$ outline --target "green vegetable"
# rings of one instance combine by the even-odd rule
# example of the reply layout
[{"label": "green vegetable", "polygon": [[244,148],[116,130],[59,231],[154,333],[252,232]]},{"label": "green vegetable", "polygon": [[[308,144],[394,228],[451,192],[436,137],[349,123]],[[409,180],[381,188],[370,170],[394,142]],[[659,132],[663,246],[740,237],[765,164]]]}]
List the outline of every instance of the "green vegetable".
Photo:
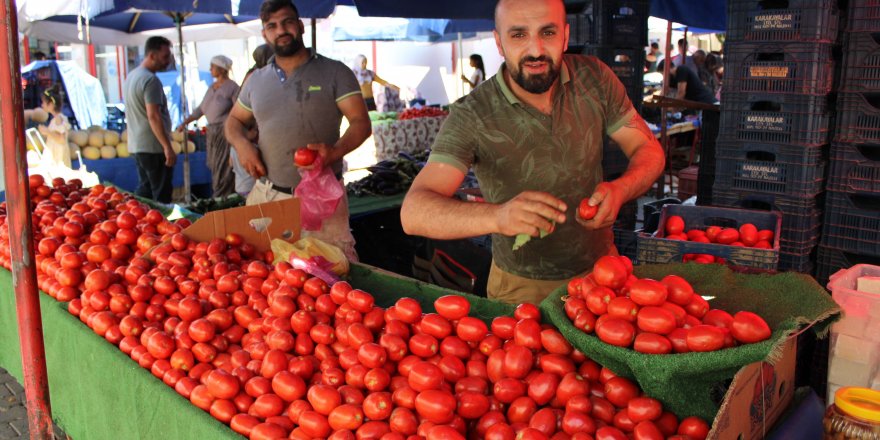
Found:
[{"label": "green vegetable", "polygon": [[[512,247],[512,251],[516,251],[530,241],[532,237],[527,234],[518,234]],[[539,238],[543,238],[550,234],[555,227],[555,221],[552,221],[551,231],[540,230]]]}]

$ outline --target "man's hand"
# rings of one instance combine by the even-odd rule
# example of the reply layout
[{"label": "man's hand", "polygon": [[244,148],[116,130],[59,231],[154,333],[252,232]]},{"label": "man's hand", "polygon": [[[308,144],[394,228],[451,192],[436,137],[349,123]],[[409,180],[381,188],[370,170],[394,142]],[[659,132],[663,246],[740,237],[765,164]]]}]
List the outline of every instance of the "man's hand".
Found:
[{"label": "man's hand", "polygon": [[163,147],[164,154],[166,159],[165,164],[166,167],[173,168],[176,163],[177,155],[170,146],[166,146],[168,147]]},{"label": "man's hand", "polygon": [[525,234],[535,237],[539,236],[541,230],[552,232],[554,222],[565,223],[565,212],[567,208],[564,202],[547,193],[534,191],[525,191],[503,204],[499,205],[496,215],[496,228],[499,233],[508,236],[514,236],[520,234]]},{"label": "man's hand", "polygon": [[259,151],[257,148],[250,147],[236,150],[238,154],[239,161],[245,171],[256,179],[266,175],[266,169],[261,159]]},{"label": "man's hand", "polygon": [[184,132],[186,124],[180,124],[175,130],[175,131],[180,132]]},{"label": "man's hand", "polygon": [[[307,144],[306,148],[317,152],[318,156],[321,160],[320,162],[323,167],[327,167],[342,158],[337,156],[337,149],[331,145],[323,143],[311,143]],[[306,170],[310,170],[316,167],[318,162],[316,159],[311,165],[305,166],[299,166],[300,169]]]},{"label": "man's hand", "polygon": [[596,188],[590,199],[589,204],[599,208],[595,216],[589,220],[584,220],[576,216],[578,222],[586,228],[593,230],[605,228],[613,225],[617,217],[620,208],[625,201],[623,196],[623,192],[618,186],[611,182],[601,182]]}]

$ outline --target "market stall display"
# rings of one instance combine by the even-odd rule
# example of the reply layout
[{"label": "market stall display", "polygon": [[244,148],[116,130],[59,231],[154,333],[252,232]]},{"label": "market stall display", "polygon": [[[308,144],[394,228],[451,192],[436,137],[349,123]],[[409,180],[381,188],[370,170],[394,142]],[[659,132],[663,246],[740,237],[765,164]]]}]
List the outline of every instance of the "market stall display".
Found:
[{"label": "market stall display", "polygon": [[410,109],[400,113],[396,121],[373,124],[373,135],[376,147],[376,157],[377,161],[392,159],[400,152],[415,153],[426,150],[430,148],[445,118],[445,112],[429,107],[419,110]]}]

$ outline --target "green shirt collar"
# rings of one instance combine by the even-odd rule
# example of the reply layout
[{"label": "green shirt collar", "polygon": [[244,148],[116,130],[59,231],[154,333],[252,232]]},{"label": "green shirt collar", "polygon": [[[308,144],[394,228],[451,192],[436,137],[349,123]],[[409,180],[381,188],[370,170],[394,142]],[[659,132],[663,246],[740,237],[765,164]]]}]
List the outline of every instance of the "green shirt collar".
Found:
[{"label": "green shirt collar", "polygon": [[[502,63],[501,70],[494,76],[500,88],[502,95],[507,99],[510,104],[521,104],[521,102],[511,90],[504,79],[504,73],[506,70],[506,63]],[[567,84],[570,80],[570,76],[567,65],[563,59],[561,64],[560,79],[563,85]]]}]

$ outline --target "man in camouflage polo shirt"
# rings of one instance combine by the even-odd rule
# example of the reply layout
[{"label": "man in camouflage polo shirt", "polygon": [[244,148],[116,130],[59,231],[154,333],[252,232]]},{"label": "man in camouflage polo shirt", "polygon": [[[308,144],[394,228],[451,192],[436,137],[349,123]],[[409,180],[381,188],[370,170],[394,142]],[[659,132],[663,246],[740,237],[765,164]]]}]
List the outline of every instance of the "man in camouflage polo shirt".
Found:
[{"label": "man in camouflage polo shirt", "polygon": [[[495,42],[505,62],[499,72],[453,106],[450,114],[435,141],[429,161],[414,182],[404,202],[400,217],[406,233],[440,239],[456,239],[493,233],[493,261],[487,288],[490,297],[511,303],[539,302],[557,287],[590,270],[600,255],[616,254],[611,228],[622,204],[645,193],[663,172],[664,154],[657,141],[628,99],[624,87],[610,69],[592,56],[564,55],[570,37],[563,0],[501,0],[495,10]],[[615,181],[602,182],[602,142],[606,132],[630,159],[628,170]],[[452,198],[471,166],[478,178],[486,203],[467,203]],[[599,209],[594,219],[583,222],[575,221],[578,202],[588,196]],[[517,233],[538,237],[541,230],[554,230],[543,239],[534,239],[514,252],[512,246]]]}]

